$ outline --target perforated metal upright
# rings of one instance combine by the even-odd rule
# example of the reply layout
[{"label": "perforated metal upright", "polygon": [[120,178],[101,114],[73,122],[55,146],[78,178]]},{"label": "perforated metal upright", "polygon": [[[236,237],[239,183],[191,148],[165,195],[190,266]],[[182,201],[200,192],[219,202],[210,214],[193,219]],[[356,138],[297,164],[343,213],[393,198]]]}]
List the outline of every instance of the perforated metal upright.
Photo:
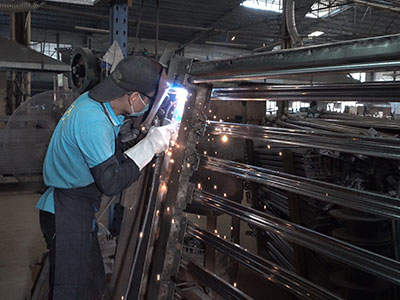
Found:
[{"label": "perforated metal upright", "polygon": [[111,45],[115,39],[119,44],[123,54],[125,56],[127,55],[128,33],[128,4],[124,1],[119,2],[115,2],[111,5],[110,10],[110,43]]},{"label": "perforated metal upright", "polygon": [[[114,2],[110,7],[110,45],[112,45],[115,39],[118,43],[124,56],[127,56],[128,32],[128,5],[126,1],[120,1],[118,2]],[[109,210],[107,216],[107,221],[109,229],[113,234],[117,234],[119,230],[120,225],[122,217],[122,209],[118,206],[112,205]]]}]

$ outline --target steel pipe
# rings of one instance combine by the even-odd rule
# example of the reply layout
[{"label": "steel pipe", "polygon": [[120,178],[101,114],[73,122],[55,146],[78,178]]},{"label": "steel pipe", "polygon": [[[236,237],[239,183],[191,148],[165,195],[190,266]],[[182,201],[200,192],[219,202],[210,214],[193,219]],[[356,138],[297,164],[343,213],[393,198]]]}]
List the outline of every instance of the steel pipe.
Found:
[{"label": "steel pipe", "polygon": [[400,102],[400,84],[396,83],[361,83],[359,84],[335,84],[313,85],[274,85],[260,84],[248,86],[224,87],[214,88],[212,94],[211,100],[234,101],[305,101],[307,102],[316,100],[319,101],[360,101],[365,102],[369,101]]},{"label": "steel pipe", "polygon": [[226,281],[220,278],[213,273],[188,260],[185,259],[181,261],[180,269],[182,268],[189,272],[193,276],[201,283],[205,285],[213,290],[226,299],[239,300],[254,300],[252,298],[230,284]]},{"label": "steel pipe", "polygon": [[318,300],[322,299],[326,300],[335,299],[342,299],[332,293],[297,275],[271,262],[244,250],[240,246],[222,239],[189,223],[187,230],[188,234],[213,247],[222,253],[229,256],[265,277],[270,281],[286,289],[302,299],[313,299]]},{"label": "steel pipe", "polygon": [[339,124],[343,124],[343,125],[360,127],[367,128],[376,128],[380,129],[399,130],[400,128],[400,122],[392,120],[388,121],[382,120],[376,121],[378,120],[352,120],[327,118],[323,118],[323,121],[327,122],[332,123],[332,126],[336,126]]},{"label": "steel pipe", "polygon": [[357,72],[388,71],[400,69],[400,61],[375,62],[371,62],[350,64],[319,67],[315,67],[291,69],[273,70],[261,72],[252,72],[249,74],[239,74],[206,76],[191,77],[189,81],[195,84],[205,83],[228,82],[261,80],[271,78],[291,77],[294,75],[325,75],[328,73],[342,73]]},{"label": "steel pipe", "polygon": [[400,160],[400,139],[362,136],[358,135],[343,135],[331,133],[324,133],[311,131],[287,129],[281,128],[267,127],[255,125],[216,122],[208,121],[207,126],[208,132],[214,135],[229,136],[236,138],[241,138],[254,140],[269,143],[276,143],[294,146],[300,146],[321,149],[325,149],[354,154],[355,153],[377,157]]},{"label": "steel pipe", "polygon": [[390,35],[321,45],[277,51],[236,58],[194,63],[189,73],[193,78],[190,80],[194,83],[217,82],[262,79],[280,76],[291,76],[297,74],[318,74],[332,72],[340,72],[382,70],[398,69],[400,65],[400,34]]},{"label": "steel pipe", "polygon": [[202,191],[196,190],[193,200],[199,203],[238,218],[290,241],[307,248],[335,259],[356,268],[384,279],[400,286],[400,262],[391,259],[374,253],[342,241],[330,237],[291,222],[285,221],[272,215],[249,208],[224,198]]},{"label": "steel pipe", "polygon": [[375,193],[358,190],[320,181],[272,170],[245,164],[202,155],[199,154],[200,158],[200,165],[204,168],[213,171],[233,176],[265,185],[270,186],[323,201],[366,212],[371,214],[378,215],[393,219],[400,220],[400,199],[390,197]]},{"label": "steel pipe", "polygon": [[[322,113],[319,119],[314,119],[310,118],[304,119],[297,119],[289,118],[286,122],[278,121],[277,124],[287,127],[300,125],[299,129],[303,129],[308,128],[312,130],[316,130],[315,127],[320,131],[324,131],[329,130],[335,132],[353,133],[357,134],[362,133],[368,135],[368,128],[391,130],[400,130],[400,123],[398,120],[384,119],[380,119],[369,117],[350,116],[346,118],[344,115],[340,116],[336,114]],[[385,136],[383,133],[381,136]]]},{"label": "steel pipe", "polygon": [[[335,132],[335,133],[355,135],[369,136],[368,129],[362,128],[352,127],[339,124],[333,124],[321,119],[316,122],[309,119],[300,120],[292,119],[287,119],[285,123],[285,121],[278,120],[275,124],[289,128],[304,130],[311,130],[316,132],[325,133],[330,133]],[[388,137],[388,135],[382,135],[383,136]]]}]

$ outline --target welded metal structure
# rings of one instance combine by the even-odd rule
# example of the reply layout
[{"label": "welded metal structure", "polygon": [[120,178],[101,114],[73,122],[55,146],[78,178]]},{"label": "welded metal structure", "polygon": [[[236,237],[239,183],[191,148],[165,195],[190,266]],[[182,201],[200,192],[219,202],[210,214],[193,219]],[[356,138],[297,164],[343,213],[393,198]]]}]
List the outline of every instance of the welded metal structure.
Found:
[{"label": "welded metal structure", "polygon": [[[358,99],[364,101],[399,101],[399,85],[373,83],[345,85],[281,86],[261,84],[243,85],[243,81],[264,79],[279,76],[290,76],[295,73],[319,74],[333,72],[391,69],[399,68],[400,54],[400,35],[389,36],[271,53],[218,61],[184,63],[187,74],[184,84],[190,91],[176,144],[171,154],[175,164],[171,164],[169,176],[163,178],[165,184],[159,191],[159,195],[164,201],[156,212],[159,222],[154,249],[148,258],[152,261],[149,271],[146,293],[140,295],[145,299],[174,299],[185,299],[192,298],[180,287],[189,277],[212,289],[222,297],[232,299],[251,299],[225,278],[218,277],[210,264],[206,267],[190,261],[190,255],[184,254],[184,235],[192,237],[237,262],[246,266],[301,299],[344,299],[362,294],[343,293],[343,280],[332,277],[333,282],[341,281],[336,289],[316,282],[313,277],[304,273],[299,262],[303,258],[300,252],[307,249],[349,266],[351,274],[367,279],[376,278],[385,282],[386,299],[396,299],[396,286],[400,285],[400,264],[394,257],[398,254],[384,256],[350,241],[341,239],[339,234],[331,236],[300,224],[295,208],[305,196],[332,207],[346,208],[370,216],[353,218],[360,222],[385,220],[393,224],[400,219],[400,202],[397,197],[341,185],[293,173],[287,163],[294,159],[290,149],[300,147],[310,149],[320,149],[392,160],[395,165],[400,159],[399,139],[387,135],[376,137],[366,136],[361,132],[345,132],[345,126],[333,133],[326,128],[303,127],[288,120],[277,120],[276,125],[289,124],[300,127],[298,129],[234,123],[209,120],[208,113],[211,100],[215,101],[322,100]],[[270,259],[248,252],[242,247],[219,236],[209,228],[203,229],[188,221],[186,211],[199,213],[210,216],[223,213],[248,223],[274,238],[288,255],[294,255],[294,263],[280,258],[281,252],[275,251],[275,259]],[[256,142],[266,145],[277,148],[283,160],[283,172],[255,165],[256,161],[250,158],[244,163],[213,156],[200,148],[201,140],[217,136],[241,140],[257,152]],[[197,180],[205,172],[232,177],[249,183],[253,188],[275,194],[275,205],[287,214],[287,218],[274,215],[270,212],[259,208],[266,194],[253,195],[253,206],[249,208],[236,201],[230,200],[228,195],[220,196],[215,191],[205,191]],[[379,292],[367,290],[373,300],[383,289],[376,288]],[[332,212],[337,218],[350,219],[345,213]],[[386,121],[388,127],[398,128],[399,123]],[[230,82],[230,86],[217,86],[222,82]],[[393,246],[397,247],[397,240],[393,240]],[[281,200],[287,197],[285,205]],[[135,299],[126,294],[127,299]]]}]

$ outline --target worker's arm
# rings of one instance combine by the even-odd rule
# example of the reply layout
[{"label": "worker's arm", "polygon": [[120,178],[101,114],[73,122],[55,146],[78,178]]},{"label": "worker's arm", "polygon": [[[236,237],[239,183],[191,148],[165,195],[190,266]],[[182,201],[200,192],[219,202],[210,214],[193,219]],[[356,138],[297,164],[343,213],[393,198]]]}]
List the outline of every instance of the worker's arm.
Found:
[{"label": "worker's arm", "polygon": [[140,170],[133,160],[126,158],[122,160],[118,159],[115,152],[115,135],[107,120],[103,121],[100,120],[81,125],[75,134],[76,141],[81,152],[87,164],[94,179],[96,185],[102,193],[111,196],[117,194],[132,184],[140,176]]},{"label": "worker's arm", "polygon": [[82,152],[90,168],[91,173],[97,186],[101,192],[109,196],[117,194],[130,185],[138,178],[141,170],[151,161],[155,154],[165,151],[168,147],[169,141],[174,130],[172,126],[167,126],[152,128],[146,137],[136,145],[125,151],[126,158],[121,161],[117,159],[114,150],[115,137],[109,126],[100,122],[90,126],[84,129],[83,134],[84,138],[82,138],[79,144]]},{"label": "worker's arm", "polygon": [[140,172],[139,168],[134,161],[128,158],[121,161],[117,159],[116,155],[112,155],[110,158],[98,165],[90,169],[92,175],[98,188],[99,188],[101,192],[109,196],[117,194],[129,186],[139,178]]}]

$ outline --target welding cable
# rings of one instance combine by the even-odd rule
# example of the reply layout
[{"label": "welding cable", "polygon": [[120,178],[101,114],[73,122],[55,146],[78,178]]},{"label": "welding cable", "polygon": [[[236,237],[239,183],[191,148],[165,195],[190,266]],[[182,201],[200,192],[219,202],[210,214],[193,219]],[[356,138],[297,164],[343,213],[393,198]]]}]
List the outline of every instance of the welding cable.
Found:
[{"label": "welding cable", "polygon": [[400,220],[400,201],[399,199],[375,193],[358,190],[316,180],[285,173],[241,163],[216,158],[199,154],[200,158],[200,165],[204,168],[213,171],[233,176],[265,185],[270,186],[323,201],[366,212],[371,214],[378,215],[398,220]]},{"label": "welding cable", "polygon": [[200,190],[196,190],[194,195],[193,200],[202,205],[222,212],[254,225],[262,229],[275,234],[287,240],[327,256],[356,268],[384,279],[400,286],[400,262],[394,260],[366,250],[301,226],[281,219],[266,213],[247,207],[235,202]]},{"label": "welding cable", "polygon": [[324,289],[288,270],[279,266],[272,262],[255,255],[245,250],[238,245],[227,241],[216,236],[190,223],[187,228],[187,233],[219,251],[260,274],[270,281],[284,288],[293,294],[303,299],[326,300],[334,300],[343,299]]},{"label": "welding cable", "polygon": [[292,146],[298,146],[337,151],[354,154],[354,153],[377,157],[400,160],[400,139],[372,137],[366,137],[358,135],[342,135],[290,129],[278,128],[244,124],[225,123],[209,121],[207,124],[207,131],[213,135],[224,135],[236,138],[249,139],[262,142],[271,143],[277,143]]}]

